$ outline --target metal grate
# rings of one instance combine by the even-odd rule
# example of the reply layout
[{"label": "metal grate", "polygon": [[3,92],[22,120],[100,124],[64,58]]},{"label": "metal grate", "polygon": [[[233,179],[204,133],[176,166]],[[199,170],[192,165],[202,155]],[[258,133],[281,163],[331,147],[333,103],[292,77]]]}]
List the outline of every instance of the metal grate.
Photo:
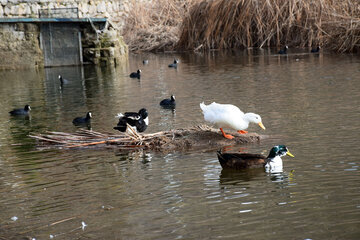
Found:
[{"label": "metal grate", "polygon": [[39,18],[79,18],[78,9],[79,8],[53,8],[51,9],[40,9],[39,12]]}]

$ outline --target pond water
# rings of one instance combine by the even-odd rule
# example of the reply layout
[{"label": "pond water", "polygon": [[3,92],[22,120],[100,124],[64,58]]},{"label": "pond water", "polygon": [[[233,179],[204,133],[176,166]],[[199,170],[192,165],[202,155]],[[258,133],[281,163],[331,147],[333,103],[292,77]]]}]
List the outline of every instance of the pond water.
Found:
[{"label": "pond water", "polygon": [[[0,72],[0,239],[19,239],[26,237],[41,239],[285,239],[360,239],[360,148],[358,143],[360,131],[360,57],[355,55],[307,54],[308,50],[298,50],[286,56],[280,56],[268,51],[211,52],[206,54],[149,54],[130,56],[127,62],[115,68],[94,66],[50,68],[39,70],[12,70]],[[38,149],[35,140],[29,138],[28,134],[49,131],[75,132],[76,128],[71,123],[72,119],[89,111],[93,113],[92,130],[112,132],[117,122],[115,116],[118,112],[137,111],[144,106],[148,109],[150,122],[147,133],[192,126],[205,123],[198,103],[230,103],[238,106],[245,112],[254,112],[261,115],[266,131],[253,124],[247,130],[271,136],[259,143],[231,147],[230,151],[242,151],[267,154],[271,147],[278,144],[286,144],[296,158],[284,157],[284,172],[270,175],[263,170],[236,172],[223,171],[216,156],[216,149],[204,149],[200,151],[146,152],[123,152],[116,150],[84,149]],[[12,118],[7,112],[30,103],[32,109],[30,118]],[[174,94],[177,100],[176,111],[160,108],[159,101]],[[142,68],[142,80],[129,78],[129,73]],[[177,69],[167,68],[174,58],[181,59]],[[70,81],[61,87],[57,78],[59,74]],[[141,65],[144,58],[149,59],[149,64]]]}]

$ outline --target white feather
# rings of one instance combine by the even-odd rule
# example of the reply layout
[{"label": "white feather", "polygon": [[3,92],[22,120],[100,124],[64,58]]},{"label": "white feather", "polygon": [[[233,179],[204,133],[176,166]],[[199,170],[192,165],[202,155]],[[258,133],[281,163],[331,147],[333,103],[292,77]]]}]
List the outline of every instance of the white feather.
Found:
[{"label": "white feather", "polygon": [[140,116],[128,116],[128,118],[136,121],[140,119]]},{"label": "white feather", "polygon": [[277,156],[274,158],[265,165],[265,171],[271,173],[275,173],[284,171],[283,170],[283,162],[280,156]]},{"label": "white feather", "polygon": [[122,113],[118,113],[117,116],[114,117],[120,118],[124,116]]},{"label": "white feather", "polygon": [[148,125],[149,125],[149,120],[147,116],[144,120],[145,124]]}]

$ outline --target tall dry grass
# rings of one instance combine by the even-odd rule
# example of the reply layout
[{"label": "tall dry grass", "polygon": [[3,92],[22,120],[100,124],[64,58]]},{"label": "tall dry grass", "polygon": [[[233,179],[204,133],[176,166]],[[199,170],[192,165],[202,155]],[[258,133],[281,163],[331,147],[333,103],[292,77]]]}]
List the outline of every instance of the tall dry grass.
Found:
[{"label": "tall dry grass", "polygon": [[323,45],[328,48],[341,52],[352,52],[360,50],[360,0],[354,0],[242,0],[212,0],[202,1],[192,7],[188,15],[183,21],[182,30],[177,47],[181,49],[195,49],[201,46],[205,49],[238,48],[288,45],[301,47]]},{"label": "tall dry grass", "polygon": [[161,0],[145,1],[133,0],[131,4],[132,6],[129,13],[125,27],[123,31],[123,36],[131,51],[173,51],[179,39],[180,28],[182,24],[182,20],[194,3],[200,0]]},{"label": "tall dry grass", "polygon": [[200,48],[208,49],[263,47],[271,47],[287,45],[299,47],[320,46],[340,52],[354,52],[360,50],[360,0],[354,0],[163,0],[139,1],[133,0],[130,12],[123,35],[131,51],[195,50]]}]

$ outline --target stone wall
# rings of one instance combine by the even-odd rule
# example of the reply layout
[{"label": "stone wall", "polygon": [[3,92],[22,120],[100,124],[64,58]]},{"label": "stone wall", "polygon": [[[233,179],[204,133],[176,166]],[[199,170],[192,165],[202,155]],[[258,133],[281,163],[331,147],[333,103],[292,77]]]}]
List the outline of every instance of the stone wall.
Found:
[{"label": "stone wall", "polygon": [[[83,52],[84,60],[96,64],[117,64],[123,59],[127,58],[128,49],[121,36],[121,31],[124,25],[125,20],[129,13],[129,6],[133,0],[0,0],[0,18],[39,18],[39,10],[69,8],[78,8],[78,18],[107,18],[110,22],[107,29],[103,29],[100,33],[95,33],[94,29],[88,26],[82,29]],[[2,23],[0,26],[0,68],[32,67],[43,66],[44,60],[42,49],[40,49],[40,25],[28,23]],[[52,16],[55,18],[64,17],[69,18],[69,16],[62,16],[63,12],[58,16]]]},{"label": "stone wall", "polygon": [[38,18],[40,9],[65,8],[79,8],[79,17],[82,18],[90,17],[94,18],[99,17],[99,18],[104,17],[108,18],[110,20],[121,30],[124,25],[124,21],[127,16],[129,12],[129,8],[131,4],[131,0],[0,0],[0,18]]},{"label": "stone wall", "polygon": [[39,29],[38,25],[29,23],[24,24],[22,23],[13,23],[11,24],[0,24],[0,68],[19,68],[38,67],[43,66],[44,61],[42,51],[40,48],[39,37]]}]

